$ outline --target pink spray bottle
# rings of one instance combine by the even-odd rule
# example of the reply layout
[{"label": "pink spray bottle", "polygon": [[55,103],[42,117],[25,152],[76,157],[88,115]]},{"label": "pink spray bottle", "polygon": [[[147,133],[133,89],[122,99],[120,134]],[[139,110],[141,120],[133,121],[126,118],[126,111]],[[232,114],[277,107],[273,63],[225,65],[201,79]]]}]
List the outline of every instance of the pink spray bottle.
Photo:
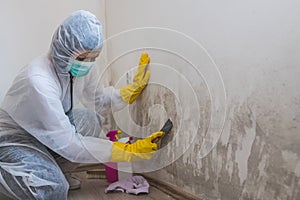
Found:
[{"label": "pink spray bottle", "polygon": [[[112,183],[118,181],[118,174],[117,163],[113,162],[110,162],[105,164],[106,177],[108,182]],[[114,142],[119,140],[118,134],[120,134],[123,132],[120,130],[110,130],[106,135],[108,138],[109,136],[110,141]]]}]

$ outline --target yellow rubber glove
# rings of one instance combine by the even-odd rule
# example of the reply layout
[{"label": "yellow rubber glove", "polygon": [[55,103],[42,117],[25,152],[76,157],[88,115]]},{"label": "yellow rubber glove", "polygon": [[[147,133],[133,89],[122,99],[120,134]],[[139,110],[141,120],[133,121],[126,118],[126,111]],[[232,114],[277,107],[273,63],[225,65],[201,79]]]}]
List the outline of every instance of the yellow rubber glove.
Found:
[{"label": "yellow rubber glove", "polygon": [[157,149],[157,144],[152,142],[155,139],[164,135],[164,132],[155,132],[148,137],[142,140],[137,140],[135,143],[131,144],[127,144],[119,142],[114,142],[112,148],[111,158],[110,161],[113,162],[130,162],[140,160],[147,160],[151,159]]},{"label": "yellow rubber glove", "polygon": [[150,61],[150,59],[147,53],[143,53],[140,58],[138,69],[133,79],[133,84],[130,84],[125,86],[120,89],[120,93],[122,98],[126,103],[130,104],[134,102],[141,93],[146,86],[150,77],[150,72],[148,69],[146,72],[146,68]]}]

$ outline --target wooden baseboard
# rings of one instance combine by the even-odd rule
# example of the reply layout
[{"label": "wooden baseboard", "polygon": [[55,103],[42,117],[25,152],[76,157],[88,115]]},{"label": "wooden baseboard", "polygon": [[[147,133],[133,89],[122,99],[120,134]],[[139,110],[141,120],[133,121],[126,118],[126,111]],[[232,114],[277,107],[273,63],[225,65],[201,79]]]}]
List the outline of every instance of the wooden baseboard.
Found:
[{"label": "wooden baseboard", "polygon": [[184,199],[191,200],[203,200],[203,199],[187,192],[178,187],[165,182],[146,175],[144,174],[138,174],[144,177],[148,181],[151,186],[155,187],[165,193],[171,196],[176,199],[180,200]]}]

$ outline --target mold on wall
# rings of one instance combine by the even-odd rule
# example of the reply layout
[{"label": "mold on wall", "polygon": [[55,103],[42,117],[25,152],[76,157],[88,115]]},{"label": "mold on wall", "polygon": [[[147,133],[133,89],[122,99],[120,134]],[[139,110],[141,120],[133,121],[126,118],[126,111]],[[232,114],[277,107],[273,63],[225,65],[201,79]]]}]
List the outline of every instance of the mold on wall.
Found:
[{"label": "mold on wall", "polygon": [[[217,145],[208,156],[202,159],[198,159],[200,146],[202,144],[201,137],[197,138],[190,146],[189,150],[177,160],[168,166],[160,170],[147,174],[155,178],[159,177],[160,180],[164,180],[197,195],[206,199],[296,199],[300,199],[300,192],[299,188],[300,184],[299,169],[299,152],[295,152],[291,149],[283,150],[283,147],[273,143],[270,135],[268,136],[261,128],[256,118],[255,113],[250,106],[245,104],[237,108],[230,108],[224,131]],[[291,147],[299,141],[290,141]],[[165,155],[166,157],[171,155]]]},{"label": "mold on wall", "polygon": [[[141,126],[146,126],[151,122],[150,126],[145,136],[152,132],[157,131],[163,122],[162,119],[171,118],[175,125],[167,142],[162,147],[168,149],[164,152],[159,152],[157,157],[151,160],[157,168],[154,172],[150,172],[146,174],[175,185],[204,199],[255,199],[259,200],[268,199],[300,199],[300,185],[299,168],[300,163],[299,140],[294,131],[295,121],[299,122],[298,105],[290,104],[296,109],[288,114],[288,118],[294,118],[292,122],[280,115],[284,111],[280,107],[273,109],[275,104],[280,105],[280,103],[287,104],[291,101],[295,101],[295,98],[273,99],[269,97],[274,95],[276,91],[267,87],[258,87],[268,78],[257,72],[256,77],[257,82],[252,85],[251,92],[246,88],[240,89],[238,83],[234,88],[228,87],[228,106],[225,124],[218,142],[206,157],[200,158],[200,151],[203,140],[210,124],[211,101],[208,89],[201,79],[197,82],[195,91],[199,94],[200,114],[201,118],[198,128],[193,125],[193,113],[197,110],[195,104],[180,104],[175,96],[179,94],[185,95],[186,88],[175,77],[169,76],[174,82],[178,81],[177,88],[183,92],[176,93],[160,85],[151,84],[144,90],[143,94],[130,108],[131,118]],[[149,162],[136,162],[133,170],[147,169]],[[285,91],[278,83],[272,83],[273,87],[277,89],[277,93],[283,93],[289,97],[289,91]],[[234,99],[232,94],[234,89],[243,91],[246,95],[251,93],[247,98],[244,94]],[[187,120],[182,118],[182,110],[191,114]],[[149,109],[155,105],[161,105],[158,109],[149,113]],[[184,122],[185,128],[182,132],[178,132],[179,128]],[[191,132],[196,132],[196,137],[190,138]],[[185,147],[189,147],[184,151],[177,150]]]},{"label": "mold on wall", "polygon": [[[204,199],[218,199],[227,200],[244,199],[263,200],[267,199],[286,200],[300,200],[300,103],[299,54],[300,50],[299,1],[295,0],[279,1],[265,0],[231,1],[184,1],[176,0],[156,1],[134,0],[129,3],[111,0],[107,4],[108,34],[113,35],[132,28],[149,26],[167,28],[183,32],[202,44],[214,59],[223,80],[226,92],[226,119],[221,135],[213,149],[204,157],[199,156],[204,141],[208,142],[219,135],[216,135],[206,138],[208,128],[215,128],[211,119],[213,106],[218,106],[219,101],[211,98],[217,91],[214,86],[217,76],[199,76],[185,63],[158,51],[150,52],[151,62],[161,63],[167,65],[185,75],[190,82],[198,99],[199,108],[197,112],[197,105],[188,101],[193,95],[188,92],[181,79],[168,73],[156,71],[154,66],[149,67],[152,71],[151,83],[131,109],[131,118],[142,126],[150,124],[147,134],[158,129],[166,118],[170,116],[174,123],[173,136],[165,147],[165,151],[160,152],[149,163],[157,163],[163,167],[146,174],[175,185]],[[204,72],[207,64],[205,57],[190,44],[171,34],[161,40],[162,32],[155,34],[144,34],[142,38],[135,37],[130,40],[120,40],[111,53],[118,55],[117,50],[134,49],[140,47],[150,47],[164,45],[187,58]],[[170,85],[175,86],[175,91],[169,90],[153,83],[160,79],[170,79]],[[134,163],[134,170],[147,169],[147,163]],[[121,68],[111,69],[117,80]],[[186,100],[184,104],[174,100],[176,95],[182,100]],[[209,91],[203,79],[209,79]],[[200,117],[198,122],[193,119],[198,113]],[[162,106],[155,106],[152,113],[148,109],[158,104]],[[187,146],[186,152],[181,150]],[[173,42],[166,40],[171,38]],[[173,162],[168,162],[172,158]]]}]

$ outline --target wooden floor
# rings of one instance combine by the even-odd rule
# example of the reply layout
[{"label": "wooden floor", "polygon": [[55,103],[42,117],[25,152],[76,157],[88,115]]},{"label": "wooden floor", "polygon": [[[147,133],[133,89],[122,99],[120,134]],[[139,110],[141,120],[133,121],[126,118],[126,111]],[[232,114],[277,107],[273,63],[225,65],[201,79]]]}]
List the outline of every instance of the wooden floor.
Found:
[{"label": "wooden floor", "polygon": [[77,176],[81,179],[82,183],[81,185],[81,189],[77,190],[73,190],[69,192],[68,199],[69,200],[124,200],[157,200],[173,200],[175,199],[161,191],[155,187],[150,186],[150,190],[149,194],[143,194],[137,195],[122,193],[105,193],[105,188],[110,184],[104,179],[86,179],[84,175],[86,175],[83,173],[78,173]]}]

